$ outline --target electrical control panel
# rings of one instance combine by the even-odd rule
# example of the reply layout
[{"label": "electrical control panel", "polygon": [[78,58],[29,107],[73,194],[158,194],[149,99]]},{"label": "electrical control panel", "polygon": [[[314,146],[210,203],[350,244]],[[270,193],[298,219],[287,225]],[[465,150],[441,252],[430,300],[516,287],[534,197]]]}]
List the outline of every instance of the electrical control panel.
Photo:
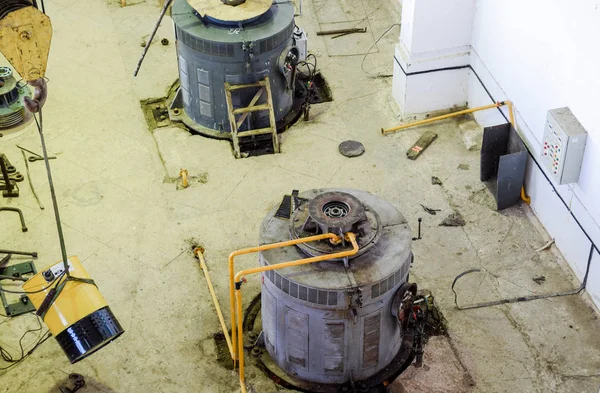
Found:
[{"label": "electrical control panel", "polygon": [[587,136],[587,132],[567,106],[548,111],[546,120],[542,145],[541,159],[549,174],[558,184],[565,184],[577,182],[578,180],[583,158]]}]

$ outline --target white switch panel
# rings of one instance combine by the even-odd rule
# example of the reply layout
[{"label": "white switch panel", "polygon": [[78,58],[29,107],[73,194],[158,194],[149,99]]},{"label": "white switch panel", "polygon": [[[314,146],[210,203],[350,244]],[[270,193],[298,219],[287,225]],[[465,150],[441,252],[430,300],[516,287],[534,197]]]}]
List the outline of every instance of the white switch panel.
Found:
[{"label": "white switch panel", "polygon": [[573,114],[568,107],[553,109],[548,111],[545,125],[542,150],[541,159],[549,174],[559,184],[563,184],[574,183],[578,181],[580,171],[586,142],[587,135],[586,131]]}]

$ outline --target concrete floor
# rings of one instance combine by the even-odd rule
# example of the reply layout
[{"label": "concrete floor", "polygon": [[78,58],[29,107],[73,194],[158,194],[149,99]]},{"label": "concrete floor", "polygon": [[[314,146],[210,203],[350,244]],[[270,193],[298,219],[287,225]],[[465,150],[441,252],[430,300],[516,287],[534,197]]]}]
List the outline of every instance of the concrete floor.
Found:
[{"label": "concrete floor", "polygon": [[[309,45],[333,91],[334,102],[313,106],[310,122],[301,122],[281,136],[282,154],[235,160],[228,143],[192,136],[178,128],[147,129],[138,100],[162,95],[177,76],[175,46],[153,45],[137,79],[131,77],[145,36],[150,32],[160,10],[156,0],[131,2],[123,9],[116,0],[45,0],[55,29],[48,72],[50,91],[44,118],[49,150],[59,158],[52,163],[69,252],[81,258],[127,332],[115,342],[77,365],[70,365],[54,340],[46,342],[26,361],[0,376],[0,392],[55,392],[70,371],[85,374],[89,385],[81,392],[143,393],[148,392],[239,392],[236,373],[222,368],[215,360],[212,336],[219,328],[205,282],[190,251],[190,244],[203,244],[220,300],[227,303],[226,257],[232,250],[256,244],[261,217],[290,190],[329,187],[355,187],[373,192],[395,204],[416,227],[417,217],[423,217],[423,239],[414,243],[415,261],[411,276],[421,287],[432,291],[449,324],[449,339],[432,340],[423,369],[409,370],[395,391],[418,392],[597,392],[600,384],[600,323],[584,297],[568,297],[469,311],[456,311],[450,286],[455,276],[466,269],[480,267],[482,272],[465,277],[457,286],[462,303],[492,300],[501,297],[566,290],[578,284],[556,250],[534,252],[549,239],[528,207],[522,204],[500,213],[493,210],[493,197],[478,180],[479,152],[465,150],[456,121],[444,122],[428,128],[438,132],[439,138],[416,162],[405,159],[405,152],[425,129],[413,129],[382,138],[378,129],[399,122],[390,98],[391,78],[371,78],[360,69],[364,53],[389,26],[401,19],[392,3],[371,0],[305,1],[298,23],[309,32]],[[20,198],[0,200],[0,204],[22,208],[30,231],[22,234],[15,217],[1,216],[0,246],[39,251],[38,270],[61,259],[43,165],[33,162],[30,174],[46,208],[41,212],[24,182]],[[366,58],[364,68],[372,74],[391,73],[391,58],[398,33],[397,26],[377,44],[378,52]],[[37,326],[34,316],[26,315],[7,321],[0,319],[0,343],[15,352],[23,330]],[[38,137],[31,126],[24,134],[0,138],[0,148],[24,171],[17,144],[39,150]],[[369,32],[336,39],[317,37],[314,31],[334,25],[364,25],[368,20]],[[349,160],[336,152],[339,142],[355,138],[366,145],[365,155]],[[259,393],[276,391],[275,385],[252,367],[248,372],[249,384]],[[462,212],[468,224],[462,228],[438,227],[440,220],[454,210]],[[207,179],[183,190],[176,189],[180,168]],[[464,389],[441,377],[451,370],[462,380],[475,385]],[[172,25],[167,17],[157,35],[174,41]],[[255,278],[246,286],[246,294],[258,294],[259,284]],[[256,266],[255,257],[241,258],[238,267]],[[443,210],[433,217],[422,210],[421,204]],[[431,186],[431,175],[442,178],[444,186]],[[540,274],[547,278],[541,286],[531,280]],[[36,339],[33,334],[24,341],[29,345]]]}]

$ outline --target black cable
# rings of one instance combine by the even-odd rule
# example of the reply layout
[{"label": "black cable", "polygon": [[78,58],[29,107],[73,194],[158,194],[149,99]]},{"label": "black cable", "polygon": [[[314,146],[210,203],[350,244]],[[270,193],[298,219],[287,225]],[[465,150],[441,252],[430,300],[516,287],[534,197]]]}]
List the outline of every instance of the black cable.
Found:
[{"label": "black cable", "polygon": [[36,344],[21,358],[13,362],[9,365],[6,367],[0,368],[0,371],[5,371],[19,364],[32,354],[36,349],[51,337],[52,337],[52,335],[49,330],[44,334],[43,334]]},{"label": "black cable", "polygon": [[47,286],[35,291],[14,291],[5,289],[0,287],[0,291],[3,292],[14,294],[34,294],[39,293],[45,291],[50,288],[56,283],[56,285],[58,285],[57,280],[58,280],[65,276],[65,271],[58,276],[53,279]]},{"label": "black cable", "polygon": [[514,303],[565,296],[576,295],[582,292],[586,288],[592,257],[593,259],[593,253],[595,246],[592,244],[590,248],[584,279],[578,288],[567,291],[536,295],[528,295],[514,298],[502,299],[490,302],[478,303],[465,306],[459,306],[457,298],[458,296],[454,288],[455,284],[461,277],[474,272],[480,272],[480,269],[470,269],[456,276],[452,284],[451,288],[454,293],[454,298],[455,304],[458,310],[464,310],[488,307],[505,304]]},{"label": "black cable", "polygon": [[12,354],[0,345],[0,358],[6,362],[11,364],[5,367],[1,368],[0,367],[0,371],[5,371],[15,366],[20,363],[33,353],[38,347],[51,337],[51,334],[48,329],[44,334],[43,333],[32,348],[26,352],[23,346],[23,341],[26,336],[30,333],[37,332],[42,330],[42,326],[39,316],[35,319],[38,323],[38,328],[34,329],[29,329],[23,334],[19,340],[20,356],[19,358],[13,358]]},{"label": "black cable", "polygon": [[369,72],[364,69],[364,63],[372,48],[395,26],[399,26],[401,25],[397,23],[391,25],[371,46],[367,51],[362,60],[361,65],[361,70],[368,75],[375,78],[379,78],[390,77],[394,75],[382,74],[373,74]]}]

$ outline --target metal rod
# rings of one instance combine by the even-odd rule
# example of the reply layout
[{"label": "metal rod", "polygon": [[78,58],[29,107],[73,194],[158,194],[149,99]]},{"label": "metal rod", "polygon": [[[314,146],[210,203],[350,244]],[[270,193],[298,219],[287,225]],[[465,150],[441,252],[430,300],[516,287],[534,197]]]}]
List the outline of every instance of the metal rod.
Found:
[{"label": "metal rod", "polygon": [[24,149],[21,150],[22,153],[26,168],[27,176],[29,185],[33,195],[35,198],[41,210],[44,210],[45,208],[41,202],[39,197],[36,192],[32,182],[27,156],[26,155]]},{"label": "metal rod", "polygon": [[35,258],[37,258],[38,254],[37,252],[30,252],[20,251],[10,250],[0,249],[0,254],[11,254],[18,255],[31,256]]},{"label": "metal rod", "polygon": [[219,302],[216,295],[210,275],[203,254],[203,250],[200,246],[194,249],[194,254],[198,257],[201,268],[203,272],[208,285],[209,291],[213,301],[222,330],[228,347],[233,360],[235,357],[235,353],[227,327],[222,312]]},{"label": "metal rod", "polygon": [[4,280],[21,281],[26,282],[27,280],[27,279],[20,277],[14,276],[0,275],[0,280]]},{"label": "metal rod", "polygon": [[340,29],[323,31],[319,31],[316,33],[318,36],[327,35],[346,34],[355,33],[365,33],[367,30],[366,26],[365,28],[352,28]]},{"label": "metal rod", "polygon": [[425,124],[457,116],[474,112],[493,108],[497,108],[506,104],[506,102],[502,101],[494,104],[472,108],[459,111],[452,113],[431,118],[401,125],[386,129],[382,128],[381,130],[382,136],[392,132],[411,127]]},{"label": "metal rod", "polygon": [[22,228],[22,232],[26,232],[29,230],[28,229],[25,222],[24,216],[21,210],[17,208],[9,207],[0,207],[0,211],[12,211],[18,213]]},{"label": "metal rod", "polygon": [[16,147],[23,151],[25,151],[31,154],[34,154],[32,155],[42,158],[40,157],[43,157],[38,154],[32,151],[18,145],[16,145]]},{"label": "metal rod", "polygon": [[50,167],[43,131],[43,121],[42,110],[40,107],[39,114],[39,123],[34,113],[34,117],[38,129],[41,141],[43,154],[49,185],[53,206],[56,223],[61,251],[66,277],[70,277],[68,260],[60,216]]},{"label": "metal rod", "polygon": [[166,0],[158,20],[145,46],[141,57],[138,62],[136,69],[134,73],[134,77],[136,77],[141,67],[143,61],[145,57],[150,45],[156,34],[156,33],[169,6],[173,0]]}]

